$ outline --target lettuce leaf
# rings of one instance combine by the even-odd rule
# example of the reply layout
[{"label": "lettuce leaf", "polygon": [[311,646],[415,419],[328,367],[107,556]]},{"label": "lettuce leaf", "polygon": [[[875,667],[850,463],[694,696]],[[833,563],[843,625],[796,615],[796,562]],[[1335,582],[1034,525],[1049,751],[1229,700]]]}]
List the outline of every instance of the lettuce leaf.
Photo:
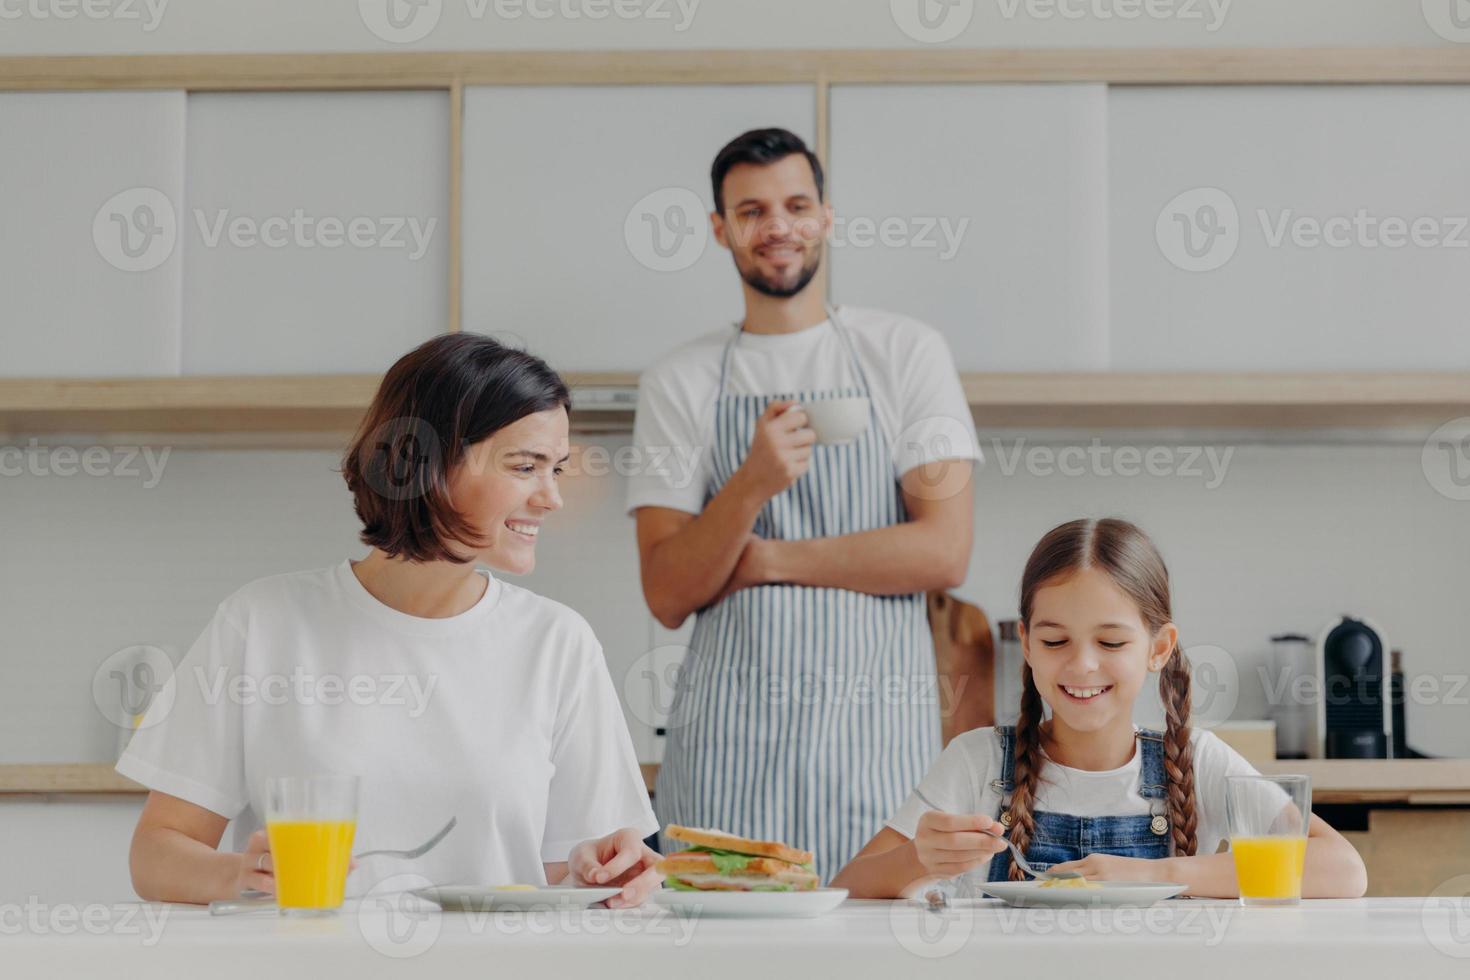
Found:
[{"label": "lettuce leaf", "polygon": [[737,873],[746,869],[753,858],[749,855],[741,854],[737,852],[705,847],[694,847],[687,849],[691,852],[709,854],[717,871],[721,874],[728,875]]}]

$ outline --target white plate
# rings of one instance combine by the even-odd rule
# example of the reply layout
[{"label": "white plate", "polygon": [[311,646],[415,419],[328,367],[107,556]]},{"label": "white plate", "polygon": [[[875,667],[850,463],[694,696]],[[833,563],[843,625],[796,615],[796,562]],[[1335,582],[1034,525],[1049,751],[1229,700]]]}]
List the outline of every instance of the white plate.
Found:
[{"label": "white plate", "polygon": [[606,888],[544,887],[526,890],[499,889],[492,886],[462,885],[421,887],[411,893],[437,904],[445,911],[461,911],[480,912],[517,910],[587,908],[617,895],[622,889]]},{"label": "white plate", "polygon": [[1036,881],[979,882],[973,887],[1012,906],[1026,908],[1098,907],[1108,908],[1146,907],[1179,894],[1185,890],[1185,884],[1156,882],[1095,882],[1099,887],[1091,888],[1043,887]]},{"label": "white plate", "polygon": [[820,916],[837,908],[847,898],[848,890],[825,888],[807,891],[775,892],[741,891],[687,891],[665,888],[654,892],[650,900],[683,914],[702,916],[746,918],[807,918]]}]

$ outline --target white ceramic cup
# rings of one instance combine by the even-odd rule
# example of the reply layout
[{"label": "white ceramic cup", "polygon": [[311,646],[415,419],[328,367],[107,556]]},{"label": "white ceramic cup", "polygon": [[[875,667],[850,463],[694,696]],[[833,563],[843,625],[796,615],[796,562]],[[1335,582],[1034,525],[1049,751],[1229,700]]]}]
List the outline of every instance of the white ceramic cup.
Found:
[{"label": "white ceramic cup", "polygon": [[843,398],[815,400],[798,406],[807,414],[809,426],[815,431],[817,444],[832,445],[853,442],[868,429],[870,417],[870,399],[866,397],[847,397]]}]

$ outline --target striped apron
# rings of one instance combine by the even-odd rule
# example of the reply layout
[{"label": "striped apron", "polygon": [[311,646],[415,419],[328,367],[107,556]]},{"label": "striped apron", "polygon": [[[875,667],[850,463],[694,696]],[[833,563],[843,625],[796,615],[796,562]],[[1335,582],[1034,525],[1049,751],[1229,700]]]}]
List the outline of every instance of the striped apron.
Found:
[{"label": "striped apron", "polygon": [[[780,840],[815,853],[816,872],[827,881],[878,831],[920,779],[941,748],[935,659],[923,593],[881,597],[837,588],[772,585],[743,589],[698,613],[691,644],[677,679],[655,802],[662,823],[722,829],[745,837]],[[888,441],[871,406],[869,424],[859,439],[844,445],[815,445],[809,471],[762,509],[753,531],[764,539],[797,540],[846,535],[896,524],[907,519]],[[846,348],[858,386],[766,396],[728,395],[724,389],[739,328],[724,351],[717,398],[712,481],[706,502],[730,479],[746,457],[758,419],[771,401],[871,397],[867,380],[834,310],[829,321]]]}]

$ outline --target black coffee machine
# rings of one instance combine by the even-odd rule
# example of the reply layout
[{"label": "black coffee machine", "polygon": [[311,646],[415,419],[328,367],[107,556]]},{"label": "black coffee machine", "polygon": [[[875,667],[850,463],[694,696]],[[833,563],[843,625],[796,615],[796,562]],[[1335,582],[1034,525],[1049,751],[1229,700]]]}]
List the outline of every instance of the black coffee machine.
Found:
[{"label": "black coffee machine", "polygon": [[1391,757],[1393,740],[1393,713],[1391,708],[1388,649],[1380,632],[1369,621],[1346,616],[1323,633],[1318,643],[1318,668],[1322,686],[1318,703],[1318,731],[1323,734],[1323,757],[1346,759],[1385,759]]}]

